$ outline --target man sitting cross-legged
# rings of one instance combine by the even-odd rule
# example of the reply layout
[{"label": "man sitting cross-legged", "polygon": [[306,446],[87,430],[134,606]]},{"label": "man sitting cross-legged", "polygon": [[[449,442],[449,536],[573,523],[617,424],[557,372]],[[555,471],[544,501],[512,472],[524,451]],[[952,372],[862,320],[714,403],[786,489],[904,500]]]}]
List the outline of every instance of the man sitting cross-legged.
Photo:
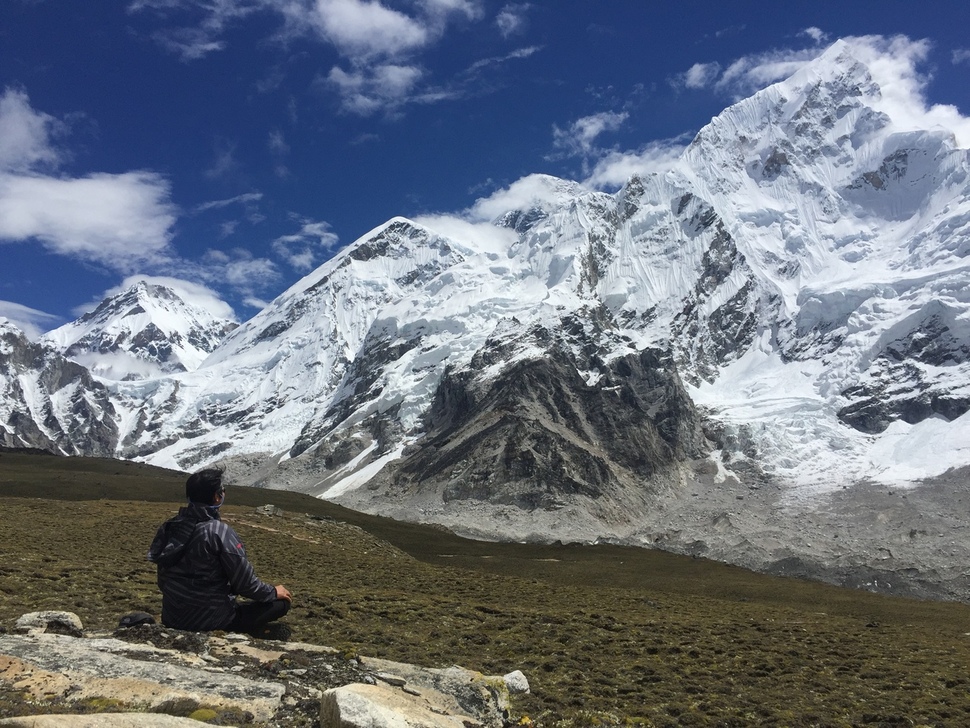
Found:
[{"label": "man sitting cross-legged", "polygon": [[[206,469],[190,475],[186,483],[188,505],[180,508],[178,514],[159,528],[148,552],[148,559],[157,565],[157,582],[162,594],[162,624],[172,628],[195,631],[227,630],[263,636],[267,624],[286,615],[291,602],[291,594],[284,585],[273,586],[258,579],[247,557],[241,540],[234,530],[220,519],[219,509],[226,499],[222,470]],[[236,595],[250,598],[253,602],[237,603]]]}]

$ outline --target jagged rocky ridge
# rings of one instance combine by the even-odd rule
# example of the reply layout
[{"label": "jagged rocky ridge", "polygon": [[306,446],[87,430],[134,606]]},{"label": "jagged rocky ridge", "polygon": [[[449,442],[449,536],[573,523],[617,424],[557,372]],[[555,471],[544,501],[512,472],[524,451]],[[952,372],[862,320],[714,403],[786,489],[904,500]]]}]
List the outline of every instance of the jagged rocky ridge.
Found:
[{"label": "jagged rocky ridge", "polygon": [[[850,43],[840,42],[792,77],[728,108],[703,129],[668,172],[634,177],[614,196],[542,175],[523,180],[532,198],[478,227],[396,218],[363,236],[234,331],[194,370],[128,380],[91,379],[107,393],[103,433],[79,411],[70,432],[92,431],[101,451],[186,469],[223,461],[240,481],[309,492],[368,510],[441,523],[482,536],[577,539],[618,538],[765,567],[846,557],[799,530],[799,513],[828,513],[812,528],[825,532],[846,520],[824,505],[857,483],[906,487],[970,462],[967,446],[970,373],[966,255],[970,248],[969,155],[946,130],[897,127],[874,74]],[[4,441],[85,452],[96,445],[60,439],[43,420],[14,427],[8,417]],[[899,569],[941,563],[954,556],[916,548]],[[871,567],[869,540],[851,546],[864,562],[846,564],[848,570]]]}]

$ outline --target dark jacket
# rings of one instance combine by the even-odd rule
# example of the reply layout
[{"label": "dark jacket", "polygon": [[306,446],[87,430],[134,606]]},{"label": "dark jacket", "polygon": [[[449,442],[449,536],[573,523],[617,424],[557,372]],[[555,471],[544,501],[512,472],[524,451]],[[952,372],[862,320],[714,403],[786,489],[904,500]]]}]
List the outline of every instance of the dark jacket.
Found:
[{"label": "dark jacket", "polygon": [[246,556],[243,544],[233,529],[220,520],[218,509],[196,503],[190,503],[159,528],[148,552],[148,559],[158,564],[157,582],[162,594],[162,623],[168,627],[196,631],[224,629],[232,622],[236,612],[236,594],[258,601],[275,600],[275,587],[259,580]]}]

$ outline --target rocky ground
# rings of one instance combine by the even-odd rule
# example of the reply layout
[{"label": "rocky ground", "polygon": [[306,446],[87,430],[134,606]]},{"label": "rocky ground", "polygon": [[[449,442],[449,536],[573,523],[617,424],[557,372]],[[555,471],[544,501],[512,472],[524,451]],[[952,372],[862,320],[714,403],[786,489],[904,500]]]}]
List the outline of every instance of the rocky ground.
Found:
[{"label": "rocky ground", "polygon": [[[264,639],[220,632],[195,633],[169,629],[154,623],[116,629],[113,633],[84,632],[80,619],[74,613],[49,611],[26,614],[17,620],[13,635],[0,634],[0,724],[32,725],[33,716],[64,715],[68,723],[83,716],[129,714],[135,726],[156,726],[156,716],[181,717],[214,725],[250,725],[256,728],[368,728],[399,723],[421,728],[502,728],[510,723],[508,716],[510,689],[528,692],[527,679],[521,674],[491,678],[457,667],[441,670],[340,653],[331,648],[306,643]],[[280,636],[289,631],[284,625],[275,625]]]},{"label": "rocky ground", "polygon": [[894,595],[970,602],[970,524],[965,516],[970,499],[970,471],[955,471],[912,487],[888,487],[864,482],[825,492],[795,491],[757,473],[744,480],[721,472],[711,460],[695,461],[680,483],[669,482],[638,504],[629,500],[611,509],[611,523],[605,523],[590,504],[564,499],[563,507],[526,512],[519,508],[469,500],[444,503],[432,496],[371,499],[365,490],[340,498],[345,504],[400,519],[441,524],[460,534],[476,538],[540,542],[609,542],[657,548],[686,555],[701,556],[771,574],[794,576]]}]

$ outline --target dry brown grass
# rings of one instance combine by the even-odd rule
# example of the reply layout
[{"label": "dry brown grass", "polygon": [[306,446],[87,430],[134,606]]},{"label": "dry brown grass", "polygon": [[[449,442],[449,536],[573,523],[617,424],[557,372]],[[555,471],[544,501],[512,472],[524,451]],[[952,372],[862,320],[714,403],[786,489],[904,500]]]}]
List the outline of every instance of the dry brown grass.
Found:
[{"label": "dry brown grass", "polygon": [[[632,725],[791,726],[907,725],[970,726],[970,608],[960,604],[913,601],[764,576],[710,562],[620,547],[539,546],[469,542],[440,531],[354,514],[296,494],[232,488],[224,514],[241,535],[260,576],[289,585],[296,597],[288,619],[296,638],[366,654],[430,665],[460,664],[494,674],[522,668],[534,690],[515,707],[546,726]],[[113,629],[120,615],[131,610],[160,611],[153,568],[143,557],[156,526],[177,508],[183,476],[109,461],[50,460],[4,453],[0,458],[0,625],[36,608],[75,610],[90,628]],[[286,509],[283,519],[257,516],[252,507],[269,501]]]}]

